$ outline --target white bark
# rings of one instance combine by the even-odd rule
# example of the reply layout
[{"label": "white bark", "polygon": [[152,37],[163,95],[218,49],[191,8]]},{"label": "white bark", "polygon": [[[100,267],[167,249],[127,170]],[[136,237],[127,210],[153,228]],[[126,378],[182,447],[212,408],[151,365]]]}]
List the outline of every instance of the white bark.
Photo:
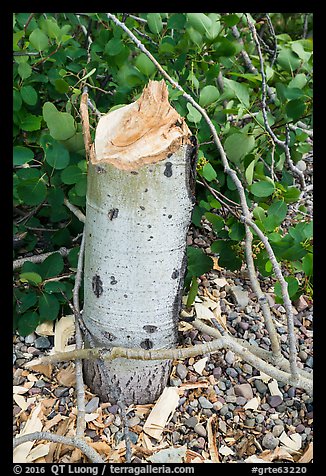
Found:
[{"label": "white bark", "polygon": [[[175,346],[177,339],[177,322],[186,263],[185,259],[186,235],[190,223],[193,200],[191,188],[191,162],[194,149],[190,141],[190,132],[181,117],[177,127],[174,123],[178,115],[168,103],[165,83],[152,82],[138,101],[103,117],[99,122],[96,133],[94,163],[89,163],[87,196],[83,320],[98,347],[119,346],[147,349],[163,349]],[[126,403],[149,402],[158,397],[166,383],[170,368],[170,361],[158,361],[148,362],[117,359],[100,367],[90,361],[84,363],[86,381],[105,400],[115,401],[121,399]],[[131,110],[133,141],[128,140],[125,120]],[[116,146],[113,135],[116,131],[122,136],[122,121],[124,129],[124,145]],[[155,122],[148,120],[151,107],[161,115],[155,114]],[[139,112],[139,102],[146,113],[143,118]],[[173,116],[172,124],[165,120],[168,115]],[[157,92],[161,93],[162,103],[158,106],[159,98]],[[102,370],[105,366],[106,371],[104,376]],[[137,126],[140,132],[137,139]]]}]

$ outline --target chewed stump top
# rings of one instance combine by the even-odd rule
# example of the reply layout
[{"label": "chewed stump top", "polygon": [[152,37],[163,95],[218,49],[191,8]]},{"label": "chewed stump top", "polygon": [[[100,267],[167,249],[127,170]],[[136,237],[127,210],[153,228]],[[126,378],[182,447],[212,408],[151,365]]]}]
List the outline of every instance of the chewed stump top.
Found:
[{"label": "chewed stump top", "polygon": [[120,169],[127,170],[135,170],[143,165],[158,162],[166,158],[168,154],[172,154],[183,144],[188,143],[191,133],[185,121],[171,105],[168,100],[168,92],[165,82],[161,81],[149,81],[138,100],[130,104],[108,113],[100,119],[96,129],[95,146],[95,153],[91,160],[93,164],[109,163]]}]

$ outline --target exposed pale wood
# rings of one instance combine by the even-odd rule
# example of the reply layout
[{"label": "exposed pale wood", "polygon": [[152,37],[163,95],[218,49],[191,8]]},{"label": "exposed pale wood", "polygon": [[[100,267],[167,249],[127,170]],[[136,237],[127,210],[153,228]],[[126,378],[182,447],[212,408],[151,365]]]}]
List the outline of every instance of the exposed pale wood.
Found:
[{"label": "exposed pale wood", "polygon": [[207,431],[208,445],[208,449],[212,463],[220,463],[219,455],[216,443],[216,430],[215,426],[217,423],[216,424],[217,415],[213,415],[208,419],[207,424]]},{"label": "exposed pale wood", "polygon": [[158,162],[166,158],[169,153],[174,153],[182,144],[189,143],[190,131],[184,120],[168,102],[168,91],[164,80],[160,81],[150,81],[137,101],[108,113],[101,118],[97,126],[95,144],[95,154],[90,160],[95,164],[110,163],[120,169],[127,170],[135,170],[143,165]]},{"label": "exposed pale wood", "polygon": [[176,408],[179,401],[179,395],[177,389],[174,387],[166,387],[154,406],[143,427],[143,431],[148,435],[156,439],[156,440],[160,440],[163,431],[168,420],[173,414]]}]

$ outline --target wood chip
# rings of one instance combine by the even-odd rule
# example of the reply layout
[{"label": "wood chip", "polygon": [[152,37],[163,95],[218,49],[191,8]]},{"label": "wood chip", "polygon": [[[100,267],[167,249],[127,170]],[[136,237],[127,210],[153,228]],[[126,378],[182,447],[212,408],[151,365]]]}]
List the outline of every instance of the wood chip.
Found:
[{"label": "wood chip", "polygon": [[255,397],[251,399],[244,405],[244,409],[247,410],[251,409],[252,410],[256,411],[258,408],[261,402],[260,397]]},{"label": "wood chip", "polygon": [[212,462],[216,463],[220,463],[219,455],[216,443],[217,421],[217,415],[213,415],[208,419],[207,424],[207,428],[208,448],[210,456]]},{"label": "wood chip", "polygon": [[186,455],[187,449],[187,445],[176,448],[172,447],[165,449],[159,451],[146,459],[153,463],[165,464],[174,463],[181,463],[185,462]]},{"label": "wood chip", "polygon": [[54,322],[52,321],[46,321],[40,324],[39,324],[35,330],[35,333],[42,336],[50,336],[54,335],[54,329],[53,331]]},{"label": "wood chip", "polygon": [[50,444],[39,444],[39,445],[33,448],[30,452],[26,459],[26,462],[30,463],[38,459],[47,455],[49,451]]},{"label": "wood chip", "polygon": [[222,288],[229,284],[228,283],[226,279],[224,278],[217,278],[211,281],[217,285],[215,286],[217,286],[221,288]]},{"label": "wood chip", "polygon": [[312,461],[313,459],[313,444],[314,443],[310,442],[304,453],[297,462],[298,463],[308,463]]},{"label": "wood chip", "polygon": [[64,316],[56,322],[55,328],[53,353],[59,352],[63,352],[67,350],[66,347],[69,339],[74,335],[75,329],[75,320],[74,315],[67,315],[69,316]]},{"label": "wood chip", "polygon": [[13,392],[14,396],[15,394],[22,395],[28,392],[28,391],[34,384],[34,382],[25,382],[24,386],[13,386]]},{"label": "wood chip", "polygon": [[63,386],[68,387],[74,387],[76,382],[76,378],[75,367],[73,363],[70,363],[68,367],[60,370],[59,371],[56,376],[58,383]]},{"label": "wood chip", "polygon": [[195,302],[194,306],[196,311],[197,318],[200,319],[211,321],[211,319],[215,317],[213,312],[207,307],[204,304]]},{"label": "wood chip", "polygon": [[278,386],[277,380],[273,379],[272,380],[269,384],[268,382],[268,387],[272,396],[276,396],[277,395],[281,397],[283,400],[283,395]]},{"label": "wood chip", "polygon": [[[39,403],[32,411],[27,421],[26,422],[24,427],[17,437],[27,434],[41,431],[43,425],[41,419],[41,403]],[[13,452],[13,463],[27,463],[27,458],[35,442],[36,441],[27,442],[23,443],[15,448]]]},{"label": "wood chip", "polygon": [[290,436],[287,435],[285,431],[282,431],[284,432],[280,435],[279,440],[286,448],[290,453],[295,452],[296,452],[301,449],[302,443],[302,438],[300,434],[296,433],[291,434]]},{"label": "wood chip", "polygon": [[224,445],[222,445],[219,449],[219,453],[224,456],[234,455],[234,451],[230,448]]},{"label": "wood chip", "polygon": [[174,387],[166,387],[154,406],[143,427],[143,431],[148,435],[156,439],[156,440],[160,440],[165,426],[169,418],[171,418],[178,404],[179,400],[179,395],[177,389]]},{"label": "wood chip", "polygon": [[29,404],[25,398],[21,395],[17,394],[14,394],[13,398],[16,404],[24,411],[28,408]]},{"label": "wood chip", "polygon": [[199,360],[195,363],[193,365],[194,370],[199,374],[202,375],[202,373],[205,367],[206,363],[208,359],[208,357],[205,357]]}]

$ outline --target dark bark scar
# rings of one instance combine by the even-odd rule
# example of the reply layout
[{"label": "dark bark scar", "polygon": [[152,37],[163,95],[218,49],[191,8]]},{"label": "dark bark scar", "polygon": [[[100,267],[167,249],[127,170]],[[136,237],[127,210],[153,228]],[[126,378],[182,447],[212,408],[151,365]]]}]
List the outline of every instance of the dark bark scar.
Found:
[{"label": "dark bark scar", "polygon": [[170,177],[172,176],[172,163],[170,162],[166,162],[165,166],[164,175],[169,178]]},{"label": "dark bark scar", "polygon": [[103,283],[99,275],[94,275],[93,279],[92,280],[92,289],[97,298],[103,293]]}]

